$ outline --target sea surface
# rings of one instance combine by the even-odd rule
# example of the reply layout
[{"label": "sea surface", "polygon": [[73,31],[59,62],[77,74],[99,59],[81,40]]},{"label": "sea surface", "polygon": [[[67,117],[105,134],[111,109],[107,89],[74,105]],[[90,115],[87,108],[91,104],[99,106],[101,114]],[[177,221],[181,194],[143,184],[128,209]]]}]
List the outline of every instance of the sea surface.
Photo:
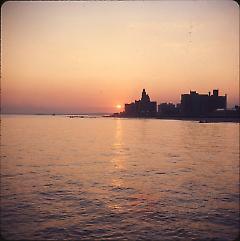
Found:
[{"label": "sea surface", "polygon": [[14,115],[1,115],[1,236],[8,240],[62,240],[66,239],[71,240],[177,240],[233,240],[238,237],[239,227],[239,123],[199,123],[195,121],[187,121],[148,119],[88,118],[70,118],[66,116]]}]

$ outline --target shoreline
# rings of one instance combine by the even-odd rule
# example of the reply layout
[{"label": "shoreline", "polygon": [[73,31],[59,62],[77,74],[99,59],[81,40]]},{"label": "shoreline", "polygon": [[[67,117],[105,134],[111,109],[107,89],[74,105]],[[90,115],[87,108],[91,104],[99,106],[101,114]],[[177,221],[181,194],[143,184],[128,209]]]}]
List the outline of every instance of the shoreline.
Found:
[{"label": "shoreline", "polygon": [[225,122],[229,122],[240,123],[240,118],[226,117],[194,117],[196,118],[192,117],[175,117],[165,118],[159,117],[156,119],[163,119],[182,120],[199,121],[201,123],[210,123]]},{"label": "shoreline", "polygon": [[200,123],[228,123],[226,122],[233,123],[240,123],[240,117],[185,117],[175,116],[169,117],[171,116],[166,117],[160,116],[150,117],[124,116],[113,114],[105,114],[105,115],[98,113],[100,114],[91,114],[93,113],[87,114],[5,114],[1,113],[1,116],[14,115],[22,115],[29,116],[27,115],[34,116],[64,116],[70,118],[110,118],[108,117],[115,118],[135,119],[150,119],[169,120],[175,120],[192,121],[196,121]]},{"label": "shoreline", "polygon": [[175,120],[192,121],[197,121],[200,123],[221,123],[225,122],[236,123],[240,123],[240,118],[236,117],[235,118],[233,117],[138,117],[120,116],[115,116],[112,115],[108,116],[102,116],[105,117],[121,118],[138,119],[151,119],[168,120]]}]

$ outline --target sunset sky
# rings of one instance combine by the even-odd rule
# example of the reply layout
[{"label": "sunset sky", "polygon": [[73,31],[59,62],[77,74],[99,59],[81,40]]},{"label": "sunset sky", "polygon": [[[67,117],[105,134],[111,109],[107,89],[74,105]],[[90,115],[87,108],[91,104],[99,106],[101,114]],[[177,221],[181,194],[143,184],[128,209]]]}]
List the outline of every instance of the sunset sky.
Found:
[{"label": "sunset sky", "polygon": [[219,89],[221,95],[228,94],[228,106],[231,107],[239,102],[239,7],[235,1],[203,1],[74,1],[51,1],[5,2],[1,9],[1,104],[3,113],[75,113],[98,112],[117,112],[116,106],[139,99],[142,89],[145,88],[151,99],[160,102],[180,103],[180,94],[195,90],[200,93],[206,93],[215,88]]}]

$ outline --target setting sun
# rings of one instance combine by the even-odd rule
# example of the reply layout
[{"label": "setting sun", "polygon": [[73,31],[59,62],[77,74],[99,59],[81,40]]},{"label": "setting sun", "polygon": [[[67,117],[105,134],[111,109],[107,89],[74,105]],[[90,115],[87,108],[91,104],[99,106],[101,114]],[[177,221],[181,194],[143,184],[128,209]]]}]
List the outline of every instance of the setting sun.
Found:
[{"label": "setting sun", "polygon": [[116,106],[117,109],[121,109],[123,107],[119,104],[117,105]]}]

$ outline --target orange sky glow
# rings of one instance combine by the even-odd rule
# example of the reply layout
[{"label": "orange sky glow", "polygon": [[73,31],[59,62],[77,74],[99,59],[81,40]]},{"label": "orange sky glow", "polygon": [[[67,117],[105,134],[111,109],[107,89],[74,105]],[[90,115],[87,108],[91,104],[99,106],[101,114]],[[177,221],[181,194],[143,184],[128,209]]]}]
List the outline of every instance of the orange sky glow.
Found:
[{"label": "orange sky glow", "polygon": [[203,1],[198,1],[50,1],[8,1],[3,4],[1,10],[1,108],[3,113],[74,113],[115,112],[123,108],[124,104],[139,99],[142,89],[145,88],[151,99],[158,102],[180,102],[180,94],[195,90],[200,93],[207,93],[213,89],[218,88],[221,95],[228,94],[228,108],[239,103],[239,7],[235,1]]}]

